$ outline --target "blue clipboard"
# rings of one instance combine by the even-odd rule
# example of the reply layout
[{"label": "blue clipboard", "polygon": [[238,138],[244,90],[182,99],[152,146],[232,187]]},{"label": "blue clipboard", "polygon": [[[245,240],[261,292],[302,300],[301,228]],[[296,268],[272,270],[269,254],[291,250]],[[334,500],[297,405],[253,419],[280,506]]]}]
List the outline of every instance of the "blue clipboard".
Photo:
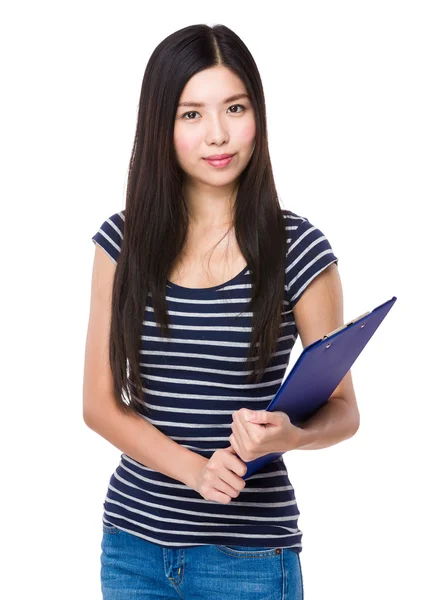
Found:
[{"label": "blue clipboard", "polygon": [[[324,336],[304,349],[291,371],[266,409],[270,411],[278,410],[286,413],[292,424],[298,426],[309,418],[326,403],[333,392],[342,380],[377,329],[397,299],[395,296],[371,311],[365,313]],[[242,479],[246,479],[266,464],[281,457],[283,452],[267,454],[252,461],[246,462],[247,471]]]}]

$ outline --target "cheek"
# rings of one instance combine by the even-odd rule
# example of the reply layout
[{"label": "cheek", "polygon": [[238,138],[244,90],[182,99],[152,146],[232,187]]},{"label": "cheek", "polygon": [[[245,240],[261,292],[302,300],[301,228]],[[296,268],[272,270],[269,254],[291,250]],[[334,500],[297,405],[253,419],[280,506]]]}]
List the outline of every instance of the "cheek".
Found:
[{"label": "cheek", "polygon": [[188,139],[181,136],[177,136],[179,137],[175,137],[175,146],[178,153],[185,154],[191,149],[191,143]]},{"label": "cheek", "polygon": [[256,130],[255,127],[255,123],[250,124],[246,125],[241,129],[240,134],[240,139],[243,143],[250,144],[254,141],[255,137]]},{"label": "cheek", "polygon": [[177,153],[183,156],[193,153],[199,146],[200,142],[199,138],[199,134],[189,132],[183,133],[176,130],[174,137],[174,142]]}]

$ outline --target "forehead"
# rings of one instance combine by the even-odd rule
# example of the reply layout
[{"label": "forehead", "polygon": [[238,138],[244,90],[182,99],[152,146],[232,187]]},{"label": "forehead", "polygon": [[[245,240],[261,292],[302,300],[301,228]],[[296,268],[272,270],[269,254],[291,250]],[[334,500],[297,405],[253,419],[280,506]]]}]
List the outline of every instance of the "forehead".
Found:
[{"label": "forehead", "polygon": [[185,86],[179,99],[179,103],[186,103],[191,102],[191,105],[198,105],[221,104],[229,100],[230,97],[242,94],[247,94],[247,90],[241,79],[234,73],[226,67],[221,66],[206,69],[197,73],[190,78]]}]

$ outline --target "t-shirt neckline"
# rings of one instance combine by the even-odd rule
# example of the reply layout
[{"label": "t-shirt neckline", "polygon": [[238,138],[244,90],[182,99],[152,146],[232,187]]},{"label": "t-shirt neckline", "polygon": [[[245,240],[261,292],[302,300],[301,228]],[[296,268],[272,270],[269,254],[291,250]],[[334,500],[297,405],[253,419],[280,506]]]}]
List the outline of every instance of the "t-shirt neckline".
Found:
[{"label": "t-shirt neckline", "polygon": [[194,288],[185,287],[172,282],[167,279],[166,281],[168,286],[176,289],[182,292],[195,293],[207,293],[215,291],[225,287],[233,283],[243,275],[249,268],[248,263],[239,274],[234,277],[228,281],[212,287]]}]

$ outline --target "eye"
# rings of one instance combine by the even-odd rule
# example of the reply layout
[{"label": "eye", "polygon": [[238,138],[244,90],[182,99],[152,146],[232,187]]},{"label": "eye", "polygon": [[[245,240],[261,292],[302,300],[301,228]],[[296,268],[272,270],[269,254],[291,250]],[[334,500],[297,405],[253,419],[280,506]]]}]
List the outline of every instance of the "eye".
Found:
[{"label": "eye", "polygon": [[233,106],[232,104],[230,108],[236,107],[240,107],[244,110],[240,112],[243,112],[245,110],[245,106],[244,106],[240,104],[234,104]]},{"label": "eye", "polygon": [[[185,120],[195,120],[193,119],[185,119],[186,115],[195,114],[199,114],[198,111],[190,111],[185,113],[184,113],[181,118]],[[244,105],[239,104],[236,104],[232,105],[228,108],[239,107],[243,110],[238,112],[244,112],[246,108]],[[234,114],[240,114],[234,111],[233,111]]]}]

